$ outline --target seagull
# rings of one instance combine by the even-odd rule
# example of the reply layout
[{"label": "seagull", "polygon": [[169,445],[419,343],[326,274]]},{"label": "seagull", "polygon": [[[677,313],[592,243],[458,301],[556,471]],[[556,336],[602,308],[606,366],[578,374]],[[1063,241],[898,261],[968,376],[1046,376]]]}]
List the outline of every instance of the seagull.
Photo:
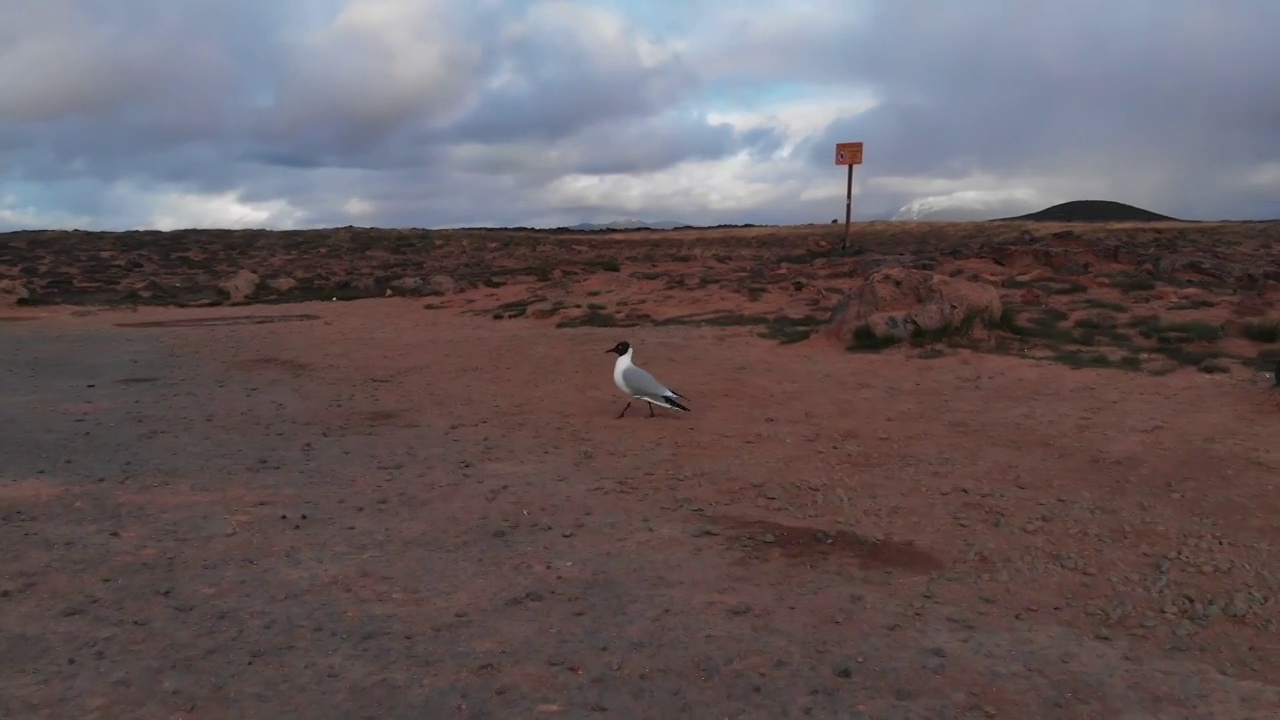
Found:
[{"label": "seagull", "polygon": [[[605,352],[619,355],[615,363],[613,377],[616,386],[624,393],[635,399],[643,400],[649,403],[650,417],[654,416],[653,406],[657,405],[690,413],[689,408],[680,403],[677,399],[688,399],[658,381],[650,373],[632,363],[633,348],[627,341],[621,341]],[[617,417],[622,418],[631,405],[631,399]]]}]

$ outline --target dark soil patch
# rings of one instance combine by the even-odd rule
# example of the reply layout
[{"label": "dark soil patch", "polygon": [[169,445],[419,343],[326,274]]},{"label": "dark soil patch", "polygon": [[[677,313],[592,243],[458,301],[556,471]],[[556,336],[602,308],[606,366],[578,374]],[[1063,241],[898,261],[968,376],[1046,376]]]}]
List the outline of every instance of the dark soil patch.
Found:
[{"label": "dark soil patch", "polygon": [[126,323],[117,323],[116,327],[141,328],[206,327],[210,326],[251,325],[307,321],[319,319],[319,316],[311,314],[293,314],[291,315],[247,315],[220,317],[210,317],[157,321],[150,321]]},{"label": "dark soil patch", "polygon": [[934,555],[909,542],[868,539],[852,531],[788,525],[772,521],[719,518],[717,523],[754,549],[775,551],[785,557],[800,560],[847,558],[855,560],[863,569],[903,570],[916,574],[924,574],[945,570],[945,563]]}]

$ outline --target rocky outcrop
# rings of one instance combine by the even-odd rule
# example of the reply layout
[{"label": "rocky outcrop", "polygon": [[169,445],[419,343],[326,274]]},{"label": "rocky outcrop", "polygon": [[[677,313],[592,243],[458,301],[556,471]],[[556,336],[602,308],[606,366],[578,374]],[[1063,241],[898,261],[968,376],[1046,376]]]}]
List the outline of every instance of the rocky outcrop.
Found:
[{"label": "rocky outcrop", "polygon": [[426,283],[421,277],[402,277],[391,282],[391,288],[403,294],[419,294]]},{"label": "rocky outcrop", "polygon": [[846,346],[862,333],[887,341],[938,334],[959,333],[981,333],[998,322],[1003,311],[998,291],[993,285],[959,279],[926,271],[903,268],[892,268],[874,272],[835,306],[825,332]]},{"label": "rocky outcrop", "polygon": [[272,290],[277,293],[284,293],[291,292],[299,286],[298,281],[291,277],[286,276],[282,276],[266,281],[266,285]]},{"label": "rocky outcrop", "polygon": [[450,277],[442,274],[438,274],[431,277],[427,282],[425,294],[432,295],[449,295],[458,291],[458,284]]},{"label": "rocky outcrop", "polygon": [[258,275],[250,271],[242,269],[233,276],[219,284],[219,288],[226,293],[231,303],[242,303],[250,299],[258,290],[261,280]]},{"label": "rocky outcrop", "polygon": [[10,307],[15,306],[26,300],[30,297],[30,293],[23,283],[17,280],[0,280],[0,307]]}]

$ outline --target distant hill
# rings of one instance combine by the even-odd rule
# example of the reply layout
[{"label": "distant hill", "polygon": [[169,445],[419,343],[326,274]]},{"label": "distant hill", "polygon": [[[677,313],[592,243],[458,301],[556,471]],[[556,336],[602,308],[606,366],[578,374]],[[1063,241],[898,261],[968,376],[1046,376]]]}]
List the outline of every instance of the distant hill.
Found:
[{"label": "distant hill", "polygon": [[582,223],[564,228],[570,230],[588,231],[609,230],[661,229],[671,229],[690,226],[685,222],[671,221],[647,222],[628,219],[601,224],[591,223]]},{"label": "distant hill", "polygon": [[1033,213],[1019,216],[996,219],[992,222],[1007,221],[1059,222],[1070,223],[1093,222],[1133,222],[1180,221],[1177,219],[1120,202],[1100,200],[1081,200],[1065,202]]}]

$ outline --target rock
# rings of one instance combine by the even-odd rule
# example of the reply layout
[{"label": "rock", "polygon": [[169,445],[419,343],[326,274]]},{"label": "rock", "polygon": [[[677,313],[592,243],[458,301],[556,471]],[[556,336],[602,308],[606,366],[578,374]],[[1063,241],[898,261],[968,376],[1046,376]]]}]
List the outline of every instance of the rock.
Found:
[{"label": "rock", "polygon": [[153,278],[148,278],[140,282],[132,285],[126,294],[125,298],[135,299],[150,300],[158,297],[165,298],[170,298],[174,297],[174,293],[167,287]]},{"label": "rock", "polygon": [[1002,266],[1013,270],[1019,274],[1030,272],[1037,268],[1046,268],[1059,275],[1081,275],[1089,272],[1099,264],[1099,259],[1091,252],[1071,247],[1054,247],[1047,245],[1004,245],[991,248],[979,255],[989,259]]},{"label": "rock", "polygon": [[1022,283],[1029,283],[1047,280],[1053,277],[1052,273],[1043,268],[1039,268],[1027,273],[1017,275],[1013,278],[1015,282]]},{"label": "rock", "polygon": [[242,269],[229,279],[219,284],[219,288],[228,295],[231,302],[236,303],[244,302],[251,298],[258,288],[260,283],[260,277],[255,273]]},{"label": "rock", "polygon": [[278,293],[286,293],[296,288],[299,284],[295,279],[285,276],[284,277],[274,278],[266,281],[266,285],[271,289]]},{"label": "rock", "polygon": [[1208,374],[1225,373],[1230,373],[1230,367],[1224,363],[1218,360],[1210,358],[1203,361],[1199,364],[1198,368],[1200,372]]},{"label": "rock", "polygon": [[876,256],[864,259],[858,262],[852,269],[851,275],[854,276],[873,274],[878,271],[902,267],[904,263],[903,257],[891,256]]},{"label": "rock", "polygon": [[952,278],[932,272],[902,268],[890,268],[876,271],[838,303],[832,312],[826,331],[846,346],[861,328],[868,328],[878,338],[905,339],[919,333],[957,332],[966,333],[978,332],[998,322],[1003,310],[997,289],[991,285]]},{"label": "rock", "polygon": [[12,307],[22,303],[30,297],[30,293],[23,283],[17,280],[0,280],[0,307]]},{"label": "rock", "polygon": [[1022,291],[1019,296],[1019,302],[1025,305],[1044,305],[1045,294],[1038,290],[1031,288],[1027,288]]},{"label": "rock", "polygon": [[1217,301],[1207,298],[1193,298],[1191,299],[1183,299],[1170,303],[1169,310],[1192,310],[1217,306]]},{"label": "rock", "polygon": [[1280,270],[1272,265],[1260,265],[1247,268],[1241,273],[1237,275],[1237,279],[1247,282],[1262,283],[1270,284],[1280,281]]},{"label": "rock", "polygon": [[1187,263],[1186,259],[1174,256],[1166,255],[1161,255],[1154,259],[1154,275],[1159,278],[1167,278],[1179,270]]},{"label": "rock", "polygon": [[1236,274],[1228,264],[1223,262],[1200,258],[1182,260],[1177,263],[1177,269],[1183,270],[1224,282],[1235,282]]},{"label": "rock", "polygon": [[1128,266],[1133,266],[1139,264],[1139,256],[1136,250],[1130,247],[1118,244],[1109,244],[1105,249],[1104,256],[1116,263]]},{"label": "rock", "polygon": [[529,306],[527,315],[532,318],[541,320],[551,318],[561,309],[549,302],[539,302]]},{"label": "rock", "polygon": [[1180,363],[1176,360],[1165,357],[1153,357],[1143,361],[1142,366],[1145,372],[1155,375],[1163,375],[1171,373],[1177,370],[1181,367]]},{"label": "rock", "polygon": [[434,295],[447,295],[457,292],[457,283],[449,276],[439,274],[431,277],[427,282],[427,294]]},{"label": "rock", "polygon": [[406,293],[417,293],[427,284],[421,277],[404,277],[396,280],[391,283],[391,288]]},{"label": "rock", "polygon": [[1222,612],[1229,617],[1234,618],[1242,618],[1250,612],[1250,604],[1246,594],[1242,592],[1237,592],[1223,607]]},{"label": "rock", "polygon": [[382,289],[379,282],[376,278],[365,276],[349,281],[349,287],[363,293],[371,295],[379,293]]}]

